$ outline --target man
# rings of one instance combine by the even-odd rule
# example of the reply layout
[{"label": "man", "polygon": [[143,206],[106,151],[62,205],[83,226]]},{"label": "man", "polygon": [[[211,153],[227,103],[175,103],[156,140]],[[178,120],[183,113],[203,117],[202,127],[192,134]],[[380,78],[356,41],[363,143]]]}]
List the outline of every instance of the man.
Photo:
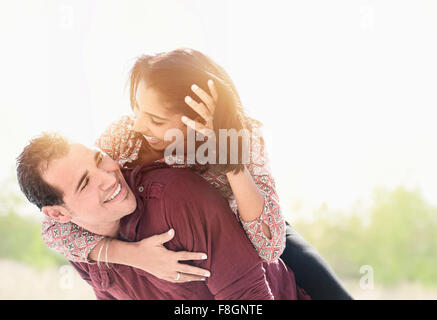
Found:
[{"label": "man", "polygon": [[208,259],[193,264],[211,271],[211,276],[205,281],[182,283],[171,283],[157,278],[139,269],[122,265],[103,265],[80,263],[72,263],[81,276],[92,286],[98,299],[288,299],[309,298],[305,293],[296,287],[294,276],[281,260],[275,263],[262,263],[225,200],[217,190],[197,175],[185,169],[158,168],[139,166],[132,170],[120,169],[116,162],[101,153],[79,144],[70,143],[65,139],[55,134],[44,134],[28,143],[17,161],[17,175],[20,186],[29,201],[38,206],[44,214],[60,222],[72,222],[95,233],[127,241],[137,241],[172,228],[177,231],[173,239],[167,243],[168,249],[175,251],[184,250],[207,253]]}]

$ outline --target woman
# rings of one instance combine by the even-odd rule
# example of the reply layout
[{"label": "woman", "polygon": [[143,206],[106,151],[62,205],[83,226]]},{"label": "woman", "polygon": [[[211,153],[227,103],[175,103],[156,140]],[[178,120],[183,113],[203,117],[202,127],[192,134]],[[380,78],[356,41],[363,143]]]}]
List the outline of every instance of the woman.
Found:
[{"label": "woman", "polygon": [[[123,166],[151,163],[161,165],[170,158],[164,158],[165,151],[174,141],[166,141],[165,136],[169,129],[178,129],[182,131],[186,140],[189,128],[202,133],[213,132],[218,136],[218,129],[254,130],[260,128],[260,123],[245,116],[237,91],[226,71],[200,52],[188,48],[150,56],[142,56],[136,62],[130,73],[130,100],[135,119],[125,117],[110,126],[97,141],[98,146]],[[238,140],[238,163],[230,163],[230,143],[226,144],[228,150],[218,149],[217,156],[226,151],[228,161],[224,164],[188,164],[186,160],[190,155],[185,147],[184,163],[171,166],[189,168],[200,175],[216,187],[228,201],[261,259],[266,262],[274,262],[280,257],[294,270],[298,285],[306,290],[315,299],[346,299],[350,298],[328,267],[312,248],[301,239],[285,222],[281,213],[273,179],[269,170],[262,137],[250,141],[251,162],[243,164],[243,139]],[[154,236],[133,244],[113,239],[107,251],[108,262],[123,264],[140,268],[159,278],[174,282],[203,280],[210,275],[207,271],[178,261],[203,259],[204,253],[171,252],[162,245],[171,239],[176,231],[171,229],[169,233]],[[48,245],[71,260],[90,263],[97,261],[105,243],[102,236],[92,234],[73,224],[61,225],[47,218],[43,224],[43,238]],[[200,148],[197,143],[194,153]],[[312,269],[312,273],[307,272],[308,267]]]}]

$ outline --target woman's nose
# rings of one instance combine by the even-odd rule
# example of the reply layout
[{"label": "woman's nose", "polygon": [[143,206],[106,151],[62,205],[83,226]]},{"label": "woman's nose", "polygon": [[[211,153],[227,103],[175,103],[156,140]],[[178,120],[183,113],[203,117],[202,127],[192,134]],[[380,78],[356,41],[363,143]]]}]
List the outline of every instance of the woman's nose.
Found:
[{"label": "woman's nose", "polygon": [[139,132],[140,133],[145,131],[146,127],[145,122],[142,118],[141,116],[137,116],[135,119],[133,128],[135,132]]}]

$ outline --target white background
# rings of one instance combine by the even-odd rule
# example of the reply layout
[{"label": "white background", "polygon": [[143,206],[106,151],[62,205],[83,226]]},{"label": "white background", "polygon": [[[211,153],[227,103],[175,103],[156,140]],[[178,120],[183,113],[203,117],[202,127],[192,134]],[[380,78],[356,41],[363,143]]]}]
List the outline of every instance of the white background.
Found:
[{"label": "white background", "polygon": [[264,123],[271,163],[284,212],[289,219],[306,216],[321,206],[340,209],[366,205],[375,187],[394,188],[401,185],[411,188],[420,188],[428,201],[437,205],[437,152],[435,146],[437,131],[435,124],[437,100],[437,1],[321,1],[218,1],[192,0],[118,1],[98,0],[44,1],[40,0],[4,1],[0,3],[0,140],[2,153],[0,179],[13,173],[15,159],[29,138],[43,131],[57,130],[77,140],[91,144],[107,125],[121,115],[130,112],[126,87],[128,71],[136,56],[184,47],[191,47],[202,51],[224,66],[234,80],[248,113]]}]

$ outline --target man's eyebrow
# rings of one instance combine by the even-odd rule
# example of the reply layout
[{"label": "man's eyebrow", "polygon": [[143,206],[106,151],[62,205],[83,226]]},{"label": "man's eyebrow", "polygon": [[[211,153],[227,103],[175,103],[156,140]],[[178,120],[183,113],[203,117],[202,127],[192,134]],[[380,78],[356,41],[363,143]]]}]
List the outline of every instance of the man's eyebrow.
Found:
[{"label": "man's eyebrow", "polygon": [[94,162],[97,163],[97,161],[101,153],[101,152],[97,150],[96,152],[95,150],[94,158]]},{"label": "man's eyebrow", "polygon": [[[76,194],[81,185],[84,180],[88,174],[88,170],[86,170],[86,172],[82,175],[76,188],[75,192]],[[98,159],[101,153],[100,151],[95,151],[94,155],[93,159],[94,157],[94,162],[97,164]]]}]

